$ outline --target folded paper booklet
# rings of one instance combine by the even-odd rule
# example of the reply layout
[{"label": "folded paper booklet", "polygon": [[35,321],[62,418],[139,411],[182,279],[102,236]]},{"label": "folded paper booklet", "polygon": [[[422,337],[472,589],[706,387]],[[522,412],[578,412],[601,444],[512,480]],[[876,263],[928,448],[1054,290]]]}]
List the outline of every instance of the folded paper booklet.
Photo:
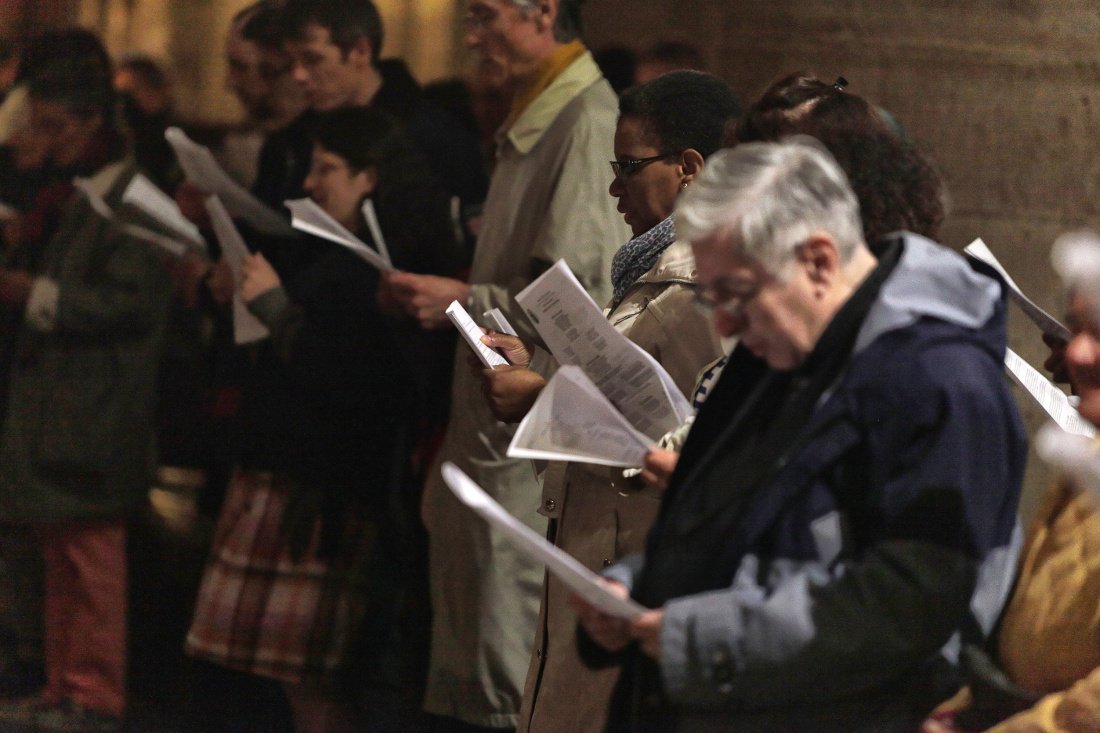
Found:
[{"label": "folded paper booklet", "polygon": [[[250,253],[239,232],[233,223],[227,210],[217,196],[211,196],[204,202],[211,219],[211,224],[233,276],[235,284],[239,288],[242,278],[242,264]],[[267,338],[270,334],[268,329],[257,317],[250,312],[235,288],[232,305],[235,343],[241,345],[256,342]]]},{"label": "folded paper booklet", "polygon": [[483,316],[489,324],[490,323],[497,332],[517,337],[517,333],[504,314],[499,308],[493,308],[484,312]]},{"label": "folded paper booklet", "polygon": [[691,406],[668,374],[653,357],[616,330],[563,261],[559,261],[515,297],[559,364],[580,367],[605,396],[627,419],[633,427],[654,441],[680,425],[692,412]]},{"label": "folded paper booklet", "polygon": [[[205,242],[200,250],[193,241],[174,232],[171,236],[134,223],[127,223],[122,225],[122,230],[134,238],[158,247],[175,257],[181,257],[190,251],[205,258]],[[84,195],[95,212],[108,221],[116,221],[115,213],[101,196],[94,190],[86,179],[74,178],[73,183],[76,189]]]},{"label": "folded paper booklet", "polygon": [[638,467],[643,465],[645,454],[653,441],[635,429],[599,390],[579,367],[563,366],[551,378],[528,413],[520,424],[507,451],[508,457],[571,461],[618,467]]},{"label": "folded paper booklet", "polygon": [[[292,215],[291,224],[293,228],[339,244],[351,250],[381,272],[394,271],[393,267],[387,256],[377,252],[349,231],[333,218],[311,199],[304,198],[284,201]],[[376,238],[381,236],[379,232]]]},{"label": "folded paper booklet", "polygon": [[1047,414],[1059,427],[1068,432],[1090,438],[1096,434],[1096,428],[1081,416],[1069,400],[1066,394],[1011,349],[1006,349],[1005,363],[1010,375],[1044,410]]},{"label": "folded paper booklet", "polygon": [[448,317],[485,366],[491,369],[498,366],[508,365],[508,361],[504,357],[481,341],[482,331],[472,319],[464,307],[456,300],[449,305],[445,312]]},{"label": "folded paper booklet", "polygon": [[1072,334],[1067,327],[1027,297],[1007,272],[981,238],[975,240],[964,248],[964,253],[973,258],[981,261],[995,269],[1004,280],[1009,290],[1008,294],[1026,315],[1045,333],[1068,342],[1072,338]]},{"label": "folded paper booklet", "polygon": [[635,601],[618,597],[607,590],[598,575],[511,515],[453,463],[445,462],[442,467],[443,478],[456,497],[482,517],[513,546],[537,562],[544,563],[550,572],[584,600],[609,615],[631,621],[647,610]]},{"label": "folded paper booklet", "polygon": [[219,196],[227,210],[234,216],[245,220],[261,234],[284,237],[292,235],[292,230],[282,214],[267,206],[234,180],[221,168],[208,148],[193,142],[179,127],[169,127],[164,136],[175,152],[181,168],[189,181],[205,192]]},{"label": "folded paper booklet", "polygon": [[198,250],[205,251],[205,242],[197,226],[184,217],[175,201],[157,187],[143,175],[139,173],[133,176],[122,196],[122,201],[139,209]]}]

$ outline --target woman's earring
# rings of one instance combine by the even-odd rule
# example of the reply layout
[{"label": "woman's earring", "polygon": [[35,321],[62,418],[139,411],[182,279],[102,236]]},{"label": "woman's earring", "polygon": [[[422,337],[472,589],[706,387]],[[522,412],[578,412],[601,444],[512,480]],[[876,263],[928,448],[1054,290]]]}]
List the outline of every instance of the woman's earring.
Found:
[{"label": "woman's earring", "polygon": [[682,181],[680,185],[680,189],[682,190],[687,188],[689,184],[688,181],[684,180],[685,181]]}]

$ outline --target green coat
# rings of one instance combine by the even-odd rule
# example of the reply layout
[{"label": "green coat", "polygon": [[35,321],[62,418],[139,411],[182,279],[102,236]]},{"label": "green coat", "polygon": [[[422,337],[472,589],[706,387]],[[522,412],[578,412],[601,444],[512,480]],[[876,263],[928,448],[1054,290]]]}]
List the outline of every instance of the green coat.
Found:
[{"label": "green coat", "polygon": [[[122,517],[135,508],[145,495],[151,470],[157,369],[167,316],[170,284],[157,252],[98,215],[83,194],[75,193],[65,205],[57,231],[44,248],[31,298],[16,330],[6,409],[0,439],[0,520],[22,522]],[[135,171],[123,162],[107,165],[89,180],[124,223],[129,216],[120,207],[121,195]]]}]

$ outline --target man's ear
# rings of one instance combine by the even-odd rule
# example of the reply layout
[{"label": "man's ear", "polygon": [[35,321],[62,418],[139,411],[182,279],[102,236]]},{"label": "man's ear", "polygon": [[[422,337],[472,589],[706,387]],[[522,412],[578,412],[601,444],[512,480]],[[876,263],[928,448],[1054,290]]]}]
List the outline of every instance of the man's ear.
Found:
[{"label": "man's ear", "polygon": [[811,280],[816,283],[825,284],[830,284],[840,271],[840,261],[839,254],[835,240],[828,234],[821,232],[815,232],[800,246],[797,256],[797,260],[806,270]]},{"label": "man's ear", "polygon": [[556,23],[557,16],[560,9],[558,0],[539,0],[535,9],[535,14],[536,26],[540,32],[544,32],[548,30],[552,32]]},{"label": "man's ear", "polygon": [[378,50],[373,48],[369,39],[365,36],[359,36],[351,47],[348,52],[348,58],[354,57],[355,59],[364,61],[369,65],[375,61]]}]

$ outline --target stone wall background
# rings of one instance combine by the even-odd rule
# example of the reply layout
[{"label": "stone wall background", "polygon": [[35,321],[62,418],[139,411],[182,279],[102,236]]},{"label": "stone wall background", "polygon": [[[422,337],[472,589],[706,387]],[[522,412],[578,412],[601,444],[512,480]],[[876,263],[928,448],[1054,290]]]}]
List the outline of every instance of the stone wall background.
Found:
[{"label": "stone wall background", "polygon": [[[1057,0],[745,0],[587,0],[588,43],[594,47],[613,44],[638,49],[668,38],[695,43],[705,51],[713,71],[729,80],[748,102],[779,76],[799,69],[829,78],[844,75],[851,89],[891,111],[938,163],[949,186],[953,203],[942,239],[957,250],[978,235],[984,238],[1027,293],[1054,314],[1062,312],[1062,295],[1047,256],[1055,235],[1075,226],[1100,227],[1100,156],[1096,152],[1100,127],[1100,1]],[[0,0],[0,33],[19,35],[40,27],[77,21],[102,31],[113,53],[140,49],[172,63],[182,107],[207,120],[231,120],[238,112],[222,88],[221,43],[230,18],[247,0]],[[389,26],[385,54],[404,56],[422,81],[453,75],[461,68],[461,0],[377,0]],[[1010,344],[1033,364],[1040,365],[1046,353],[1035,328],[1012,308]],[[1033,458],[1028,480],[1030,497],[1043,488],[1050,474]],[[1021,399],[1030,428],[1041,422],[1038,410]]]}]

